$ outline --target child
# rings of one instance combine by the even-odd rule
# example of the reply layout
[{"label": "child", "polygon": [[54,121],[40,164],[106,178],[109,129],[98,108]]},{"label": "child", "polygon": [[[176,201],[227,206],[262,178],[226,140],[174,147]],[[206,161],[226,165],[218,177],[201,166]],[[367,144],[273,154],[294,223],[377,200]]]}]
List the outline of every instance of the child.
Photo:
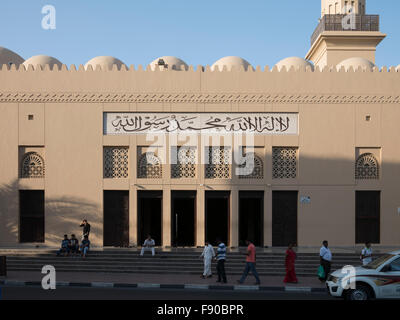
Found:
[{"label": "child", "polygon": [[90,242],[87,235],[83,237],[85,238],[84,239],[81,243],[81,254],[83,258],[86,258],[86,256],[89,250],[90,246]]},{"label": "child", "polygon": [[57,256],[60,256],[61,253],[64,253],[64,257],[65,256],[69,255],[70,247],[70,240],[68,239],[68,235],[64,235],[64,239],[62,241],[60,250],[57,252]]}]

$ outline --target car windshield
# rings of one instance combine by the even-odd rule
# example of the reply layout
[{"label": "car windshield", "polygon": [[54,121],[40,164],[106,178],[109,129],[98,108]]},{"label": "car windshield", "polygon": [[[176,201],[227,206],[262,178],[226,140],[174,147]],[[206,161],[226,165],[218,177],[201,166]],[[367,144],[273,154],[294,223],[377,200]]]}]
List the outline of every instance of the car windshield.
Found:
[{"label": "car windshield", "polygon": [[363,266],[363,268],[370,269],[376,269],[383,265],[384,264],[392,258],[395,256],[391,254],[386,254],[373,261],[367,265]]}]

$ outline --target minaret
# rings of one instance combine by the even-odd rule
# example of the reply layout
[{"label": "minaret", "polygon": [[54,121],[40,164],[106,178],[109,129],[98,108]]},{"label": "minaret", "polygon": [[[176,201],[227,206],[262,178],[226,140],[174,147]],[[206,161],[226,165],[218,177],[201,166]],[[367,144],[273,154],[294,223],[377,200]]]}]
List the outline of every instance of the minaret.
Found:
[{"label": "minaret", "polygon": [[328,66],[335,66],[346,59],[354,57],[361,57],[369,60],[375,64],[375,58],[376,46],[387,36],[379,31],[379,15],[366,15],[366,0],[356,0],[352,1],[338,0],[321,0],[321,19],[311,38],[311,47],[306,56],[306,60],[311,60],[315,65],[321,68]]},{"label": "minaret", "polygon": [[[339,14],[350,13],[349,10],[353,10],[353,13],[360,15],[365,15],[366,13],[366,0],[345,1],[343,0],[321,0],[321,17],[322,19],[325,14],[330,15]],[[346,6],[348,7],[346,11]]]}]

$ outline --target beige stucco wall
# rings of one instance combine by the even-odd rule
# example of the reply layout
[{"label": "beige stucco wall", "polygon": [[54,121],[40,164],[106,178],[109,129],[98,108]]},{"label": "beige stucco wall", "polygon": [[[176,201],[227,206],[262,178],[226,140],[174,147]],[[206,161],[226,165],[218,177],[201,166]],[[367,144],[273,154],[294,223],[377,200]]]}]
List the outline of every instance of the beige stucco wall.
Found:
[{"label": "beige stucco wall", "polygon": [[[0,162],[0,215],[1,219],[0,228],[1,245],[15,245],[18,241],[18,227],[19,223],[18,216],[18,182],[17,178],[18,166],[18,103],[1,103],[0,110],[2,115],[0,118],[0,149],[3,156]],[[10,125],[13,121],[14,126]]]},{"label": "beige stucco wall", "polygon": [[345,60],[354,57],[359,57],[364,58],[374,63],[376,59],[376,48],[386,36],[386,35],[380,32],[364,31],[323,31],[318,37],[312,45],[305,58],[313,62],[316,67],[323,68],[327,66],[330,67],[334,67]]},{"label": "beige stucco wall", "polygon": [[[64,67],[64,71],[0,70],[0,148],[3,157],[0,163],[0,246],[18,245],[18,189],[44,189],[46,201],[46,245],[57,245],[62,235],[66,233],[80,234],[79,222],[86,217],[92,225],[92,242],[101,247],[103,238],[103,190],[130,190],[130,243],[136,245],[137,190],[163,190],[163,246],[171,244],[170,221],[170,190],[197,190],[197,246],[204,243],[204,190],[231,190],[230,242],[234,247],[238,241],[238,190],[264,190],[264,245],[272,245],[272,190],[298,190],[299,196],[311,196],[311,204],[298,204],[298,242],[300,246],[319,245],[325,238],[334,246],[355,245],[355,190],[381,190],[381,245],[398,245],[400,220],[397,210],[400,206],[398,182],[400,175],[400,151],[395,137],[399,136],[400,99],[399,90],[400,73],[384,70],[380,72],[285,72],[261,70],[246,72],[238,70],[217,72],[190,69],[186,72],[129,70],[115,71],[72,71]],[[237,179],[216,180],[204,179],[204,165],[197,166],[197,178],[178,181],[170,178],[169,164],[164,166],[162,180],[136,179],[137,146],[149,145],[144,136],[103,136],[103,111],[191,112],[299,112],[299,136],[257,136],[255,145],[264,149],[264,180],[250,182]],[[298,178],[293,180],[272,180],[272,150],[273,146],[299,146]],[[46,174],[44,181],[18,178],[18,147],[44,147]],[[381,178],[376,181],[355,181],[354,174],[355,148],[381,148]],[[103,179],[103,146],[129,146],[129,179]],[[26,120],[29,114],[34,114],[34,121]],[[164,146],[168,158],[169,146],[167,142]],[[368,123],[365,119],[367,115],[372,117]],[[198,157],[204,157],[200,148]]]},{"label": "beige stucco wall", "polygon": [[352,1],[338,0],[321,0],[321,17],[322,17],[326,14],[344,14],[346,9],[346,4],[347,2],[347,6],[351,6],[353,2],[353,9],[355,14],[365,14],[366,10],[365,11],[366,0],[356,0]]}]

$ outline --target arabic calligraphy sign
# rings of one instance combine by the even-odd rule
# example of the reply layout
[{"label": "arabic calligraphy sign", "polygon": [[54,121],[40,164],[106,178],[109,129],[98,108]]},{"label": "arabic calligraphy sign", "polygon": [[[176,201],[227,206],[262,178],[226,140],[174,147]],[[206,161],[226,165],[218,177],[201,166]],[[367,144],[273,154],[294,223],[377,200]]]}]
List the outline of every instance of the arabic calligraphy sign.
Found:
[{"label": "arabic calligraphy sign", "polygon": [[155,133],[153,134],[166,133],[193,133],[216,134],[241,133],[275,135],[298,135],[298,113],[143,113],[129,112],[127,113],[104,113],[104,135],[144,134]]}]

